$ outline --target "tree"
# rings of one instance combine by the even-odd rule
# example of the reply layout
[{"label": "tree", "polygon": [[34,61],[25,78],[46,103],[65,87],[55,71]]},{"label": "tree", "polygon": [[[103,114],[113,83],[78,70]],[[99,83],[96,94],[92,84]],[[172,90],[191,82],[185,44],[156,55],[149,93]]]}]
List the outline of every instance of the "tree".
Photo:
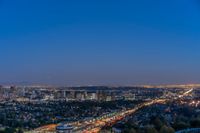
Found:
[{"label": "tree", "polygon": [[126,129],[125,128],[124,133],[136,133],[136,130],[133,128],[129,128],[131,129]]},{"label": "tree", "polygon": [[146,129],[146,133],[158,133],[158,131],[153,127],[147,127]]},{"label": "tree", "polygon": [[153,123],[156,129],[159,130],[160,130],[163,125],[162,121],[158,118],[155,118],[153,121]]},{"label": "tree", "polygon": [[174,129],[170,127],[168,127],[164,125],[165,126],[161,126],[163,127],[161,128],[159,133],[175,133]]},{"label": "tree", "polygon": [[190,127],[190,125],[184,122],[175,122],[174,124],[174,128],[177,130],[182,130]]},{"label": "tree", "polygon": [[136,130],[132,128],[131,128],[129,133],[136,133]]},{"label": "tree", "polygon": [[200,119],[194,119],[190,121],[191,126],[194,128],[199,128],[200,126]]},{"label": "tree", "polygon": [[6,128],[5,131],[5,133],[15,133],[17,131],[13,128]]},{"label": "tree", "polygon": [[17,133],[23,133],[23,131],[20,127],[20,129],[18,129]]}]

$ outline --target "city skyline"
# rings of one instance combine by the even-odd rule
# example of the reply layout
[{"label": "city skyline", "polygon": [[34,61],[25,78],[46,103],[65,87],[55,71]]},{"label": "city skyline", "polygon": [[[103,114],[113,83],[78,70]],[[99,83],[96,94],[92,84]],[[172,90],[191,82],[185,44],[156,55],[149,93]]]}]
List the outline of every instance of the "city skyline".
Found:
[{"label": "city skyline", "polygon": [[129,1],[124,2],[118,1],[72,1],[66,1],[62,0],[58,2],[46,0],[42,1],[36,0],[32,0],[28,1],[24,0],[17,1],[17,0],[10,1],[0,0],[0,62],[0,75],[0,84],[43,84],[65,86],[104,85],[141,85],[180,84],[200,83],[199,59],[200,55],[199,51],[200,47],[200,29],[199,25],[200,21],[200,3],[195,0],[191,0],[163,1],[159,0],[151,1],[144,0],[140,1]]}]

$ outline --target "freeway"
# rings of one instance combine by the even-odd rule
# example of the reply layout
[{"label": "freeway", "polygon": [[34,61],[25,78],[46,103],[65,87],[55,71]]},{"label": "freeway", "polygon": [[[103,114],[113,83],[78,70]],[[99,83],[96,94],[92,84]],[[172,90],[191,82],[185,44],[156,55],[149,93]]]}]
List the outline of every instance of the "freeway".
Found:
[{"label": "freeway", "polygon": [[[91,126],[84,130],[83,133],[98,133],[101,129],[103,127],[107,125],[112,125],[116,123],[126,117],[134,113],[144,107],[149,106],[150,106],[157,103],[161,103],[163,104],[169,100],[170,99],[154,99],[156,100],[149,101],[141,104],[137,106],[133,109],[127,110],[122,111],[113,116],[106,118],[104,118],[98,121],[93,121],[95,122],[91,123]],[[177,97],[172,98],[173,99],[181,98],[186,96],[192,92],[193,90],[194,89],[189,89],[191,90],[188,90],[182,94],[177,94]]]},{"label": "freeway", "polygon": [[133,109],[127,110],[122,111],[113,116],[101,119],[102,120],[95,121],[91,123],[91,126],[90,126],[83,131],[83,133],[98,133],[101,129],[102,127],[115,124],[116,123],[126,117],[134,113],[142,108],[146,106],[148,106],[158,103],[163,103],[167,101],[165,100],[155,99],[157,100],[153,100],[149,102],[146,102],[137,106]]},{"label": "freeway", "polygon": [[[113,125],[118,122],[130,115],[135,113],[137,111],[147,106],[150,106],[154,104],[160,103],[164,104],[165,103],[170,99],[166,98],[164,99],[156,99],[149,101],[143,103],[138,105],[132,109],[124,110],[117,112],[112,112],[114,113],[107,114],[98,118],[93,119],[80,122],[78,122],[68,123],[68,124],[73,126],[74,128],[74,133],[97,133],[105,126],[109,126]],[[29,133],[36,133],[51,132],[55,131],[55,129],[57,125],[52,124],[50,125],[46,125],[48,126],[41,127]],[[194,89],[190,89],[181,94],[177,94],[175,97],[171,97],[170,100],[177,100],[178,98],[182,98],[190,94],[193,90]]]}]

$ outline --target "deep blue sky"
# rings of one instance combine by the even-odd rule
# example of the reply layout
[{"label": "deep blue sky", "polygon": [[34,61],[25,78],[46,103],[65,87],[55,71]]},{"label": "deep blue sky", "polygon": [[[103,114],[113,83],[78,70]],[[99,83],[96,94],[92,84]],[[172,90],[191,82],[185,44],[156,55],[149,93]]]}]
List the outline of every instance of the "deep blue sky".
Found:
[{"label": "deep blue sky", "polygon": [[0,83],[10,82],[15,83],[19,82],[40,83],[56,85],[124,85],[149,84],[163,84],[196,83],[200,82],[200,2],[196,0],[101,0],[0,0]]}]

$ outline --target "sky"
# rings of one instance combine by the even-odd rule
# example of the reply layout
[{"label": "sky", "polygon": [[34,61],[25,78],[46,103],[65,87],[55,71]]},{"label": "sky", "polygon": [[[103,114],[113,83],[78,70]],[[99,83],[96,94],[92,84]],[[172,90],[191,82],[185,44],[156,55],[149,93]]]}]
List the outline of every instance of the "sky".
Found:
[{"label": "sky", "polygon": [[12,83],[15,84],[19,83],[42,84],[71,86],[86,85],[130,85],[153,84],[171,84],[200,83],[200,11],[200,1],[196,0],[97,0],[8,0],[0,0],[0,84]]}]

